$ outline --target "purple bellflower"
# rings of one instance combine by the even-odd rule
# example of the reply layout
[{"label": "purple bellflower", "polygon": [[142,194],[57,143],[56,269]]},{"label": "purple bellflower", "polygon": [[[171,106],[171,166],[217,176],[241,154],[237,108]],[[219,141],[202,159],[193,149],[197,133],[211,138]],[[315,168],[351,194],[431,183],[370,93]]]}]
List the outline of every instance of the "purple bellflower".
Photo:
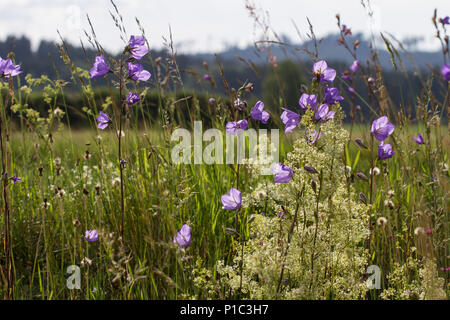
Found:
[{"label": "purple bellflower", "polygon": [[315,115],[316,120],[322,121],[326,121],[331,119],[334,117],[335,113],[335,111],[331,111],[330,112],[329,107],[327,104],[323,104],[318,107],[318,108]]},{"label": "purple bellflower", "polygon": [[130,92],[127,97],[126,99],[126,103],[129,105],[132,105],[140,101],[140,95],[136,93]]},{"label": "purple bellflower", "polygon": [[173,243],[176,244],[177,244],[182,247],[186,247],[190,245],[191,241],[191,227],[186,224],[184,224],[180,230],[174,237]]},{"label": "purple bellflower", "polygon": [[280,117],[285,125],[285,133],[288,133],[293,131],[298,125],[300,121],[300,115],[294,112],[284,108],[281,108],[284,110]]},{"label": "purple bellflower", "polygon": [[9,59],[3,60],[0,56],[0,77],[4,76],[5,77],[13,77],[23,72],[20,69],[20,65],[15,65],[13,64],[11,59]]},{"label": "purple bellflower", "polygon": [[352,78],[349,72],[347,71],[346,71],[341,74],[341,78],[345,79],[349,81],[352,81]]},{"label": "purple bellflower", "polygon": [[381,142],[378,148],[378,157],[382,160],[389,159],[387,158],[392,158],[395,152],[393,150],[391,145],[389,144],[384,144],[384,142]]},{"label": "purple bellflower", "polygon": [[358,68],[359,70],[360,64],[361,66],[360,60],[355,60],[349,68],[353,73],[357,72]]},{"label": "purple bellflower", "polygon": [[139,60],[145,55],[148,53],[149,49],[147,48],[144,36],[136,36],[132,35],[130,38],[128,45],[130,49],[131,56],[136,59]]},{"label": "purple bellflower", "polygon": [[223,205],[222,209],[233,210],[239,209],[241,206],[242,200],[242,196],[240,191],[232,187],[231,189],[230,187],[229,193],[221,196],[221,201]]},{"label": "purple bellflower", "polygon": [[424,142],[422,135],[419,132],[417,136],[418,137],[413,137],[413,140],[419,145],[423,144]]},{"label": "purple bellflower", "polygon": [[237,98],[234,102],[234,107],[239,110],[241,111],[245,109],[247,107],[247,103],[239,98]]},{"label": "purple bellflower", "polygon": [[329,68],[326,62],[327,61],[322,60],[315,63],[314,62],[313,68],[313,72],[320,80],[320,82],[324,82],[326,81],[331,82],[335,79],[336,75],[336,70]]},{"label": "purple bellflower", "polygon": [[86,230],[85,233],[85,239],[90,242],[93,242],[98,241],[98,234],[97,230]]},{"label": "purple bellflower", "polygon": [[105,113],[101,111],[100,110],[100,114],[97,118],[98,123],[97,127],[102,130],[104,130],[109,124],[110,120],[109,116]]},{"label": "purple bellflower", "polygon": [[18,182],[22,181],[22,179],[16,176],[12,176],[11,178],[13,182],[13,186],[14,185]]},{"label": "purple bellflower", "polygon": [[226,130],[229,134],[233,135],[237,135],[248,127],[248,121],[245,119],[238,121],[228,122],[226,125]]},{"label": "purple bellflower", "polygon": [[151,73],[149,71],[145,70],[141,64],[134,64],[130,62],[128,64],[128,73],[130,78],[137,81],[146,81],[151,77]]},{"label": "purple bellflower", "polygon": [[293,170],[287,166],[281,163],[277,163],[272,169],[272,173],[274,174],[274,182],[277,183],[287,183],[292,179],[293,175]]},{"label": "purple bellflower", "polygon": [[312,132],[306,132],[306,138],[309,144],[313,145],[314,144],[320,139],[322,133],[317,131],[314,128]]},{"label": "purple bellflower", "polygon": [[299,106],[305,111],[310,108],[313,110],[316,108],[317,103],[317,99],[316,95],[309,95],[305,93],[303,93],[300,98],[299,101]]},{"label": "purple bellflower", "polygon": [[446,81],[450,81],[450,65],[448,64],[444,64],[442,68],[441,67],[441,72],[443,76]]},{"label": "purple bellflower", "polygon": [[393,124],[389,122],[387,116],[383,116],[373,121],[371,129],[371,133],[375,136],[376,139],[380,141],[384,141],[388,136],[392,134],[395,128]]},{"label": "purple bellflower", "polygon": [[446,16],[446,17],[442,19],[442,23],[446,25],[450,25],[450,17],[448,16]]},{"label": "purple bellflower", "polygon": [[325,87],[324,102],[327,104],[331,105],[344,100],[345,99],[341,96],[340,96],[337,88],[331,88]]},{"label": "purple bellflower", "polygon": [[270,117],[270,114],[266,111],[264,109],[264,104],[262,101],[258,101],[255,105],[251,111],[250,115],[254,120],[258,120],[262,122],[265,125]]},{"label": "purple bellflower", "polygon": [[109,66],[108,66],[104,57],[102,53],[101,55],[96,57],[95,60],[93,67],[90,70],[90,74],[92,79],[94,78],[101,77],[107,74],[110,70]]}]

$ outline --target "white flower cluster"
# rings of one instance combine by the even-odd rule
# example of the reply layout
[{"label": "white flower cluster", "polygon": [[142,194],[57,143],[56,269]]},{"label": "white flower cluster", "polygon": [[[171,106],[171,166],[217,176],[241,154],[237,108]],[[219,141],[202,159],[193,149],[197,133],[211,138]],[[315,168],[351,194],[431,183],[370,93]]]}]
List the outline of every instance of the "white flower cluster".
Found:
[{"label": "white flower cluster", "polygon": [[[245,243],[242,255],[241,248],[236,250],[234,261],[230,266],[221,261],[217,267],[221,283],[226,286],[234,293],[241,293],[242,297],[254,299],[355,299],[363,297],[368,287],[363,278],[368,259],[364,244],[368,237],[368,207],[357,199],[357,195],[346,179],[343,157],[345,144],[348,140],[348,132],[336,121],[329,121],[321,125],[321,139],[312,145],[304,136],[295,141],[292,152],[288,154],[285,164],[294,170],[293,179],[288,183],[276,183],[265,180],[259,183],[252,193],[243,199],[243,205],[251,208],[258,212],[250,223],[250,237]],[[315,168],[313,172],[305,170],[305,166]]]}]

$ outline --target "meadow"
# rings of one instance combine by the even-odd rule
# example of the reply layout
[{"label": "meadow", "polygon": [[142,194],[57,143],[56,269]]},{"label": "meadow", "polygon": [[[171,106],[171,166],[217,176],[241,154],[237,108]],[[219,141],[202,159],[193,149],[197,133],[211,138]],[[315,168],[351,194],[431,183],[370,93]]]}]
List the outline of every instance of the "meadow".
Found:
[{"label": "meadow", "polygon": [[[413,106],[393,106],[385,90],[381,68],[375,59],[357,63],[357,44],[346,44],[347,28],[338,21],[343,44],[356,59],[347,74],[336,74],[332,64],[324,64],[318,51],[310,57],[315,65],[307,76],[309,84],[298,88],[299,106],[256,106],[261,97],[252,97],[252,84],[244,81],[239,89],[229,87],[218,58],[219,75],[206,75],[223,84],[225,95],[209,95],[210,101],[186,94],[171,43],[165,57],[153,57],[145,33],[130,37],[122,26],[120,14],[114,6],[112,14],[120,35],[128,42],[118,57],[105,53],[92,30],[87,41],[99,52],[89,71],[73,64],[63,42],[59,46],[61,55],[72,75],[72,84],[84,98],[84,105],[68,106],[63,97],[69,84],[63,80],[26,76],[25,83],[15,76],[21,71],[10,61],[0,59],[2,188],[0,225],[3,247],[0,253],[1,293],[4,299],[403,299],[448,299],[450,295],[449,273],[450,197],[449,162],[450,140],[448,119],[450,102],[448,39],[445,19],[433,18],[443,45],[443,63],[429,73]],[[177,142],[170,138],[177,128],[192,129],[195,120],[205,122],[205,128],[215,128],[236,136],[251,128],[279,128],[279,153],[280,166],[270,175],[258,174],[264,159],[250,159],[242,164],[174,163],[172,151]],[[28,100],[35,91],[42,95],[49,111],[39,113]],[[110,95],[101,99],[94,94],[93,82],[105,78]],[[69,115],[75,107],[86,123],[84,128],[72,128]],[[368,100],[349,89],[358,81],[365,83],[369,92]],[[145,96],[150,89],[157,97],[158,104],[151,112]],[[431,91],[432,84],[438,85],[443,95],[435,97]],[[145,60],[152,68],[148,73],[139,62]],[[345,114],[340,104],[350,104],[350,114]],[[348,92],[349,99],[339,98],[338,85],[340,92]],[[413,108],[416,115],[413,119],[404,111]],[[370,116],[364,119],[359,112],[366,109]],[[266,51],[270,56],[270,42],[265,42]]]}]

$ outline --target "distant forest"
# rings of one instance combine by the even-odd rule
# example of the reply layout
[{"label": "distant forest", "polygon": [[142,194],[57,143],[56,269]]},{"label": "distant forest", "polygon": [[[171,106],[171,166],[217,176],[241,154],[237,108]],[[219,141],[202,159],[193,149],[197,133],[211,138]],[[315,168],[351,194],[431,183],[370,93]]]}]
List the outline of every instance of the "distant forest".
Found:
[{"label": "distant forest", "polygon": [[[251,100],[262,99],[268,105],[279,106],[281,102],[292,108],[298,107],[298,99],[305,89],[302,85],[309,85],[312,61],[306,54],[287,48],[273,47],[272,54],[277,56],[276,67],[269,63],[265,52],[259,52],[255,46],[244,49],[232,49],[216,54],[206,54],[188,55],[177,52],[176,61],[180,72],[184,90],[191,91],[207,95],[226,94],[219,68],[218,60],[223,68],[225,78],[231,87],[238,88],[246,81],[255,84]],[[409,57],[406,52],[399,53],[398,57],[390,55],[387,51],[379,50],[379,60],[383,68],[384,81],[394,104],[414,119],[416,99],[431,76],[438,77],[442,58],[438,53],[412,53]],[[46,74],[51,79],[62,79],[70,81],[70,71],[61,58],[60,52],[55,42],[41,41],[36,51],[32,51],[30,40],[25,37],[16,38],[10,37],[0,43],[0,56],[5,59],[12,51],[16,63],[20,64],[23,71],[21,78],[22,84],[27,73],[36,77]],[[349,67],[353,59],[344,49],[337,44],[337,36],[330,36],[321,40],[319,46],[319,58],[327,60],[330,66],[337,70],[339,75]],[[65,43],[72,62],[79,67],[89,70],[97,53],[88,43],[82,47]],[[163,63],[171,53],[166,50],[153,50],[150,46],[150,54],[142,64],[154,75],[154,60],[161,56]],[[371,56],[369,44],[363,40],[358,49],[358,56],[363,64]],[[353,100],[354,104],[361,104],[358,97],[352,98],[347,91],[348,84],[340,80],[336,84],[347,101]],[[360,80],[354,84],[354,88],[363,99],[370,101],[365,84]],[[444,92],[438,81],[434,81],[432,87],[433,94],[442,101]],[[96,79],[91,83],[98,88],[105,87],[104,79]],[[154,87],[155,76],[149,81],[150,90]],[[211,75],[212,81],[203,79],[205,74]],[[344,101],[344,110],[348,111],[349,107]],[[69,85],[68,91],[78,91]],[[411,62],[411,58],[416,60],[417,67]],[[359,37],[355,34],[354,39]]]}]

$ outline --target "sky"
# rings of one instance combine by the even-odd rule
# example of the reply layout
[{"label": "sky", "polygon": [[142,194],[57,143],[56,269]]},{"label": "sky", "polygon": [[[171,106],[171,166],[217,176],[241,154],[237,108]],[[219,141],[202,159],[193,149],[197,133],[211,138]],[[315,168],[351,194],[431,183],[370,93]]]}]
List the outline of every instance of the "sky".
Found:
[{"label": "sky", "polygon": [[[362,32],[368,37],[373,31],[376,35],[381,31],[388,31],[399,39],[404,39],[413,37],[422,39],[417,48],[428,51],[439,49],[439,42],[434,36],[434,30],[431,21],[434,9],[438,8],[438,17],[450,16],[450,0],[370,0],[372,19],[368,19],[367,10],[361,4],[361,0],[250,0],[259,16],[264,17],[274,31],[287,36],[295,43],[305,40],[308,29],[307,16],[311,22],[318,38],[337,31],[335,14],[339,13],[343,23],[350,27],[353,33]],[[262,34],[261,27],[256,26],[245,5],[246,0],[114,0],[122,15],[128,37],[133,34],[140,34],[135,20],[137,16],[143,26],[151,47],[160,49],[164,44],[163,36],[168,39],[170,25],[175,48],[180,53],[219,52],[230,46],[244,47],[260,39]],[[81,40],[87,40],[83,30],[89,30],[86,14],[90,17],[99,40],[104,48],[118,52],[124,45],[109,12],[114,10],[109,0],[0,0],[0,40],[4,40],[7,35],[26,36],[30,38],[35,50],[41,39],[50,40],[58,40],[57,30],[71,43],[78,44]],[[294,25],[298,26],[298,34]]]}]

